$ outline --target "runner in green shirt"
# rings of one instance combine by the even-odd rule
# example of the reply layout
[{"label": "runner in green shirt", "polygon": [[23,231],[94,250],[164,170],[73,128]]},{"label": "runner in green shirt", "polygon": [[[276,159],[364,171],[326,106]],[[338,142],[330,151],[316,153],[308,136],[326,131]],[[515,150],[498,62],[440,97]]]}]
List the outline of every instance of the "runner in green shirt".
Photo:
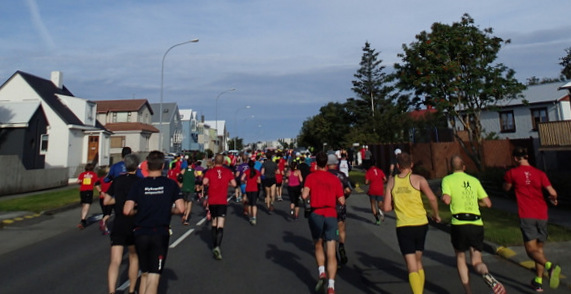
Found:
[{"label": "runner in green shirt", "polygon": [[495,294],[506,293],[504,286],[493,277],[489,272],[487,267],[483,262],[481,253],[483,248],[484,234],[483,222],[480,215],[479,205],[487,207],[491,207],[491,202],[487,194],[478,179],[465,173],[465,164],[460,156],[454,155],[451,159],[450,163],[454,172],[442,179],[442,199],[445,204],[449,205],[452,214],[451,227],[451,241],[455,251],[457,260],[457,267],[460,278],[466,294],[472,293],[469,281],[469,272],[466,260],[465,252],[469,250],[471,254],[471,262],[475,271],[481,275],[485,281]]}]

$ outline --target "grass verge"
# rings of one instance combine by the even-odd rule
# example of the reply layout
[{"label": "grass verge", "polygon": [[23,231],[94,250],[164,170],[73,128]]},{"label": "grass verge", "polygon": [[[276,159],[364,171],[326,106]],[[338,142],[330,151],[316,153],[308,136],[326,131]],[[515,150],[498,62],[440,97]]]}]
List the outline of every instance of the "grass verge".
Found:
[{"label": "grass verge", "polygon": [[[485,240],[500,245],[506,246],[523,245],[523,241],[519,227],[519,218],[517,214],[491,208],[480,208],[484,224]],[[548,242],[552,242],[571,241],[571,230],[565,228],[554,224],[548,224],[548,229],[549,235]],[[443,223],[449,224],[451,220],[450,208],[439,200],[439,211]],[[367,189],[364,184],[364,172],[354,170],[350,172],[350,178],[354,183],[358,183],[365,190]],[[426,198],[423,197],[426,209],[430,213],[431,209]],[[440,193],[436,190],[432,190],[436,193]]]},{"label": "grass verge", "polygon": [[38,213],[44,211],[60,208],[64,206],[80,202],[78,187],[71,187],[67,189],[37,194],[25,197],[2,200],[0,197],[0,211],[29,211]]}]

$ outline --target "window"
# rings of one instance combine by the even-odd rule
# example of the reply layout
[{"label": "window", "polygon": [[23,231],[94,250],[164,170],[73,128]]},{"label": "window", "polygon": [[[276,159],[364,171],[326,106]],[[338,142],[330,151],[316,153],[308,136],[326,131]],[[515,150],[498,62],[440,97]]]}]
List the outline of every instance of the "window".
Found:
[{"label": "window", "polygon": [[47,134],[42,134],[41,137],[40,154],[46,154],[48,150],[49,135]]},{"label": "window", "polygon": [[514,117],[513,111],[506,111],[498,113],[500,114],[500,131],[503,132],[514,132],[516,131]]},{"label": "window", "polygon": [[117,121],[117,114],[115,111],[112,115],[112,123],[116,123]]},{"label": "window", "polygon": [[537,131],[538,127],[537,123],[544,122],[548,122],[547,108],[537,108],[535,109],[531,109],[531,113],[532,125],[534,131]]},{"label": "window", "polygon": [[128,112],[127,117],[127,122],[131,122],[132,112]]},{"label": "window", "polygon": [[115,137],[111,137],[111,148],[120,148],[125,147],[125,136],[119,136]]}]

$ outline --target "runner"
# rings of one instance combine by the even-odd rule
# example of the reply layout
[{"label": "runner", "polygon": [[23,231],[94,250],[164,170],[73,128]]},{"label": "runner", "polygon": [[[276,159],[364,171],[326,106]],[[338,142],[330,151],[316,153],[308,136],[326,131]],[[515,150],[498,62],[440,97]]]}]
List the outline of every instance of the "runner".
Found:
[{"label": "runner", "polygon": [[157,293],[160,277],[165,265],[168,251],[170,235],[169,229],[172,213],[181,214],[185,211],[184,201],[181,197],[178,184],[161,175],[165,159],[164,154],[159,151],[151,151],[147,157],[149,176],[136,182],[128,194],[123,211],[124,215],[135,215],[134,226],[135,247],[137,252],[141,274],[139,294],[153,294]]},{"label": "runner", "polygon": [[227,199],[228,193],[228,184],[230,183],[232,187],[236,187],[236,182],[233,173],[227,168],[223,167],[224,157],[222,154],[218,154],[215,158],[214,167],[206,172],[203,181],[209,192],[208,198],[209,208],[212,219],[212,226],[211,231],[212,233],[213,251],[214,258],[218,260],[222,259],[220,247],[223,236],[224,221],[226,216],[228,203]]},{"label": "runner", "polygon": [[274,205],[276,194],[276,174],[278,167],[276,163],[272,159],[271,161],[272,153],[270,152],[267,153],[267,158],[262,165],[261,174],[263,178],[262,184],[263,184],[265,192],[265,201],[267,209],[270,214],[274,209]]},{"label": "runner", "polygon": [[397,158],[397,168],[401,171],[398,175],[390,178],[387,184],[383,208],[386,213],[394,208],[396,216],[396,229],[399,246],[406,263],[409,274],[409,282],[413,293],[418,294],[423,293],[425,277],[422,261],[422,256],[426,236],[428,229],[428,225],[427,214],[422,201],[422,193],[426,196],[433,211],[433,218],[435,222],[440,222],[437,199],[428,184],[424,177],[412,173],[413,164],[410,155],[406,153],[401,153]]},{"label": "runner", "polygon": [[275,176],[276,178],[276,190],[277,200],[279,201],[283,201],[282,195],[283,193],[283,180],[285,173],[286,164],[286,160],[284,159],[282,154],[280,150],[278,152],[274,161],[275,161],[278,167],[278,169]]},{"label": "runner", "polygon": [[384,196],[384,183],[387,179],[383,171],[380,169],[373,163],[371,167],[367,171],[365,175],[365,184],[370,186],[367,193],[370,199],[371,210],[375,219],[376,224],[379,225],[384,221],[384,215],[382,211],[382,208]]},{"label": "runner", "polygon": [[195,189],[196,185],[195,182],[196,176],[194,168],[193,170],[193,165],[188,162],[185,169],[183,169],[181,173],[182,175],[182,185],[181,189],[183,198],[185,203],[185,210],[182,216],[182,221],[183,225],[189,225],[189,220],[191,215],[192,203],[194,199],[198,200],[198,197],[196,197]]},{"label": "runner", "polygon": [[259,185],[261,182],[260,176],[261,176],[260,172],[254,168],[255,161],[251,160],[248,163],[248,169],[243,172],[241,179],[242,183],[246,184],[245,191],[246,192],[248,215],[250,216],[249,221],[251,225],[256,225],[257,221],[257,201],[258,197]]},{"label": "runner", "polygon": [[140,179],[135,175],[139,161],[138,157],[133,154],[129,154],[125,156],[124,160],[127,173],[115,178],[108,190],[104,195],[104,204],[115,207],[115,216],[111,233],[110,263],[108,269],[108,289],[111,294],[115,293],[119,274],[119,270],[123,255],[124,249],[127,248],[129,264],[128,270],[129,284],[129,293],[135,293],[136,286],[138,277],[139,265],[134,242],[134,217],[123,215],[123,209],[129,192],[134,183]]},{"label": "runner", "polygon": [[467,264],[465,252],[469,250],[471,257],[471,263],[475,271],[482,276],[485,281],[495,294],[501,294],[506,293],[504,286],[499,282],[490,274],[486,265],[483,261],[481,253],[483,249],[484,239],[484,229],[480,211],[479,204],[489,208],[492,204],[486,192],[483,188],[479,180],[465,173],[465,165],[460,156],[455,155],[451,157],[450,165],[453,169],[453,173],[443,178],[441,183],[442,191],[442,199],[445,204],[449,205],[452,216],[451,223],[451,241],[455,251],[458,273],[466,294],[472,294],[469,278],[469,272]]},{"label": "runner", "polygon": [[[347,257],[345,248],[346,236],[346,205],[344,204],[337,203],[337,216],[339,240],[337,249],[340,263],[342,265],[346,264],[348,260]],[[352,191],[349,181],[348,177],[346,177],[344,173],[338,170],[339,161],[336,155],[330,154],[328,157],[328,171],[337,177],[340,181],[342,185],[345,199],[345,201],[348,199]]]},{"label": "runner", "polygon": [[516,147],[513,152],[513,157],[518,167],[508,170],[504,177],[504,184],[503,188],[508,192],[514,186],[518,208],[518,212],[520,219],[520,226],[527,255],[535,262],[536,276],[531,282],[531,287],[538,292],[543,292],[542,280],[545,269],[549,279],[549,286],[556,289],[559,285],[559,277],[561,270],[560,266],[549,261],[545,257],[543,248],[548,236],[547,226],[548,220],[548,208],[543,193],[543,187],[549,194],[549,200],[555,207],[558,203],[557,198],[557,193],[553,188],[549,180],[544,172],[530,165],[528,158],[528,153],[526,148],[520,147]]},{"label": "runner", "polygon": [[[337,203],[344,205],[345,201],[342,185],[338,178],[326,171],[328,159],[326,153],[320,152],[316,155],[317,170],[309,175],[305,181],[305,185],[302,196],[305,199],[310,198],[311,212],[308,219],[311,232],[315,247],[315,256],[318,267],[319,279],[315,289],[316,293],[320,291],[324,288],[326,280],[328,280],[327,294],[335,294],[334,286],[337,269],[336,251],[335,249],[338,238],[337,212],[336,207]],[[325,263],[327,259],[327,273],[325,270]]]},{"label": "runner", "polygon": [[[244,215],[248,215],[248,204],[247,206],[248,197],[244,197],[246,194],[246,183],[241,179],[247,169],[249,168],[249,164],[248,155],[243,152],[240,157],[240,164],[236,168],[235,177],[237,184],[236,191],[237,195],[240,195],[240,199],[242,202]],[[238,199],[237,197],[237,202],[241,202]]]},{"label": "runner", "polygon": [[81,230],[85,228],[87,224],[86,218],[90,208],[90,206],[93,201],[93,196],[94,184],[99,180],[97,174],[93,170],[95,165],[88,163],[85,167],[85,171],[81,173],[78,177],[78,182],[80,185],[79,189],[80,191],[80,201],[82,206],[80,223],[76,226]]},{"label": "runner", "polygon": [[290,200],[290,214],[293,218],[297,220],[299,216],[299,212],[301,203],[301,199],[302,185],[303,179],[301,174],[301,170],[297,169],[298,164],[295,160],[290,165],[286,175],[288,180],[288,193]]},{"label": "runner", "polygon": [[107,225],[112,212],[114,207],[113,205],[104,205],[105,191],[106,193],[112,183],[107,183],[103,181],[104,178],[108,172],[106,169],[101,168],[98,172],[98,180],[95,184],[95,188],[99,191],[99,201],[102,212],[102,218],[99,222],[99,228],[102,233],[107,236],[110,232]]}]

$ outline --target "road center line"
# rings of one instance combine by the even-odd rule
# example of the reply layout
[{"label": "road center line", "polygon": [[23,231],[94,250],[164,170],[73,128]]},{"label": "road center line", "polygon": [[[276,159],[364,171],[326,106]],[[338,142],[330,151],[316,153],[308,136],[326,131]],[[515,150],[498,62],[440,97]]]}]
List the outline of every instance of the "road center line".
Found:
[{"label": "road center line", "polygon": [[194,231],[194,229],[190,229],[169,246],[169,248],[174,248],[180,243]]}]

